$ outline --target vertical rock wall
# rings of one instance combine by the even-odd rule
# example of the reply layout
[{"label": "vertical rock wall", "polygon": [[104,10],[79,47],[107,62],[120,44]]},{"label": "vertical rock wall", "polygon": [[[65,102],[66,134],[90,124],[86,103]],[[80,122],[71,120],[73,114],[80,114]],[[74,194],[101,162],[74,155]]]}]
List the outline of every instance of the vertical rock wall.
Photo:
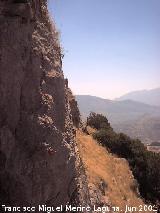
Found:
[{"label": "vertical rock wall", "polygon": [[[50,22],[47,9],[47,0],[0,0],[0,186],[0,203],[13,206],[37,205],[44,204],[53,206],[64,205],[67,203],[78,203],[86,206],[89,201],[87,187],[85,184],[85,177],[74,139],[74,133],[71,109],[69,104],[68,91],[64,78],[62,70],[61,55],[57,32],[54,25]],[[75,122],[79,121],[78,117]]]}]

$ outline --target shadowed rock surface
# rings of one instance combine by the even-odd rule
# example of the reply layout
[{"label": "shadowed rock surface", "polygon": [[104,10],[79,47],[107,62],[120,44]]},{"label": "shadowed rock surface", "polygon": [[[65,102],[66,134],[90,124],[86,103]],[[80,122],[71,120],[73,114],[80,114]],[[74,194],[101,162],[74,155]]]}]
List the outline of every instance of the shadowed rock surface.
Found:
[{"label": "shadowed rock surface", "polygon": [[77,128],[80,120],[77,105],[73,97],[69,100],[68,96],[69,90],[64,79],[62,70],[61,51],[58,39],[58,34],[54,26],[49,19],[46,0],[0,0],[0,161],[0,203],[12,206],[36,206],[40,204],[45,204],[48,206],[54,206],[70,204],[77,204],[85,206],[89,203],[88,191],[85,174],[81,162],[75,140],[75,134],[73,122]]}]

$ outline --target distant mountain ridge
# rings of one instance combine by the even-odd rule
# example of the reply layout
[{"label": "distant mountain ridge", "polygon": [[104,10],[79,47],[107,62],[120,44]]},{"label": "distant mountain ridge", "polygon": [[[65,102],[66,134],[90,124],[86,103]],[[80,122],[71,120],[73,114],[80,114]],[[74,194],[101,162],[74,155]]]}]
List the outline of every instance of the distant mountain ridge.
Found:
[{"label": "distant mountain ridge", "polygon": [[94,96],[86,95],[77,95],[76,97],[82,117],[84,121],[91,111],[98,113],[101,113],[106,116],[111,124],[115,130],[115,131],[119,132],[120,131],[125,133],[132,137],[139,138],[144,142],[148,143],[156,140],[160,140],[160,134],[157,132],[160,132],[160,107],[156,106],[153,106],[139,102],[135,101],[129,100],[118,101],[105,99]]},{"label": "distant mountain ridge", "polygon": [[115,99],[116,100],[118,101],[123,100],[131,100],[140,102],[151,105],[160,106],[160,88],[156,88],[156,89],[147,90],[143,90],[130,92],[120,97]]},{"label": "distant mountain ridge", "polygon": [[135,120],[141,116],[147,115],[154,116],[160,115],[160,107],[148,105],[140,102],[129,100],[117,101],[105,99],[99,97],[87,95],[77,95],[76,98],[77,101],[81,112],[82,117],[85,118],[92,111],[96,112],[97,113],[101,113],[107,116],[110,121],[110,122],[114,123],[121,122],[119,123],[126,121]]}]

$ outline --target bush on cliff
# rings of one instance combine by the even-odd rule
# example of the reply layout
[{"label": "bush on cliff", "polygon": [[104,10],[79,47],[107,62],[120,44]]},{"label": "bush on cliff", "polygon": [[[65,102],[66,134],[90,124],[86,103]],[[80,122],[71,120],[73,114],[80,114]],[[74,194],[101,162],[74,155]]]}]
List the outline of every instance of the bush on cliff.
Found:
[{"label": "bush on cliff", "polygon": [[92,127],[98,130],[101,129],[109,129],[111,128],[109,123],[106,117],[101,114],[97,114],[93,112],[91,112],[87,119],[87,125]]}]

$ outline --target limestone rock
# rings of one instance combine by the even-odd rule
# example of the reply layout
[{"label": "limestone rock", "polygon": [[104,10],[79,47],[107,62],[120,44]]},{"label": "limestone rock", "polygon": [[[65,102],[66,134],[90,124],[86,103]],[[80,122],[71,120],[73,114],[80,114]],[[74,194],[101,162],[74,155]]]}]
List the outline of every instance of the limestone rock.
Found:
[{"label": "limestone rock", "polygon": [[73,121],[77,127],[79,122],[78,109],[70,106],[75,104],[73,97],[72,100],[72,105],[68,95],[68,88],[64,79],[62,70],[61,51],[55,27],[50,21],[47,9],[47,4],[46,0],[0,0],[0,161],[0,203],[13,206],[36,206],[40,204],[44,204],[55,207],[62,204],[63,206],[69,203],[78,203],[84,205],[88,205],[89,201],[88,192],[85,175],[74,138],[75,137]]}]

